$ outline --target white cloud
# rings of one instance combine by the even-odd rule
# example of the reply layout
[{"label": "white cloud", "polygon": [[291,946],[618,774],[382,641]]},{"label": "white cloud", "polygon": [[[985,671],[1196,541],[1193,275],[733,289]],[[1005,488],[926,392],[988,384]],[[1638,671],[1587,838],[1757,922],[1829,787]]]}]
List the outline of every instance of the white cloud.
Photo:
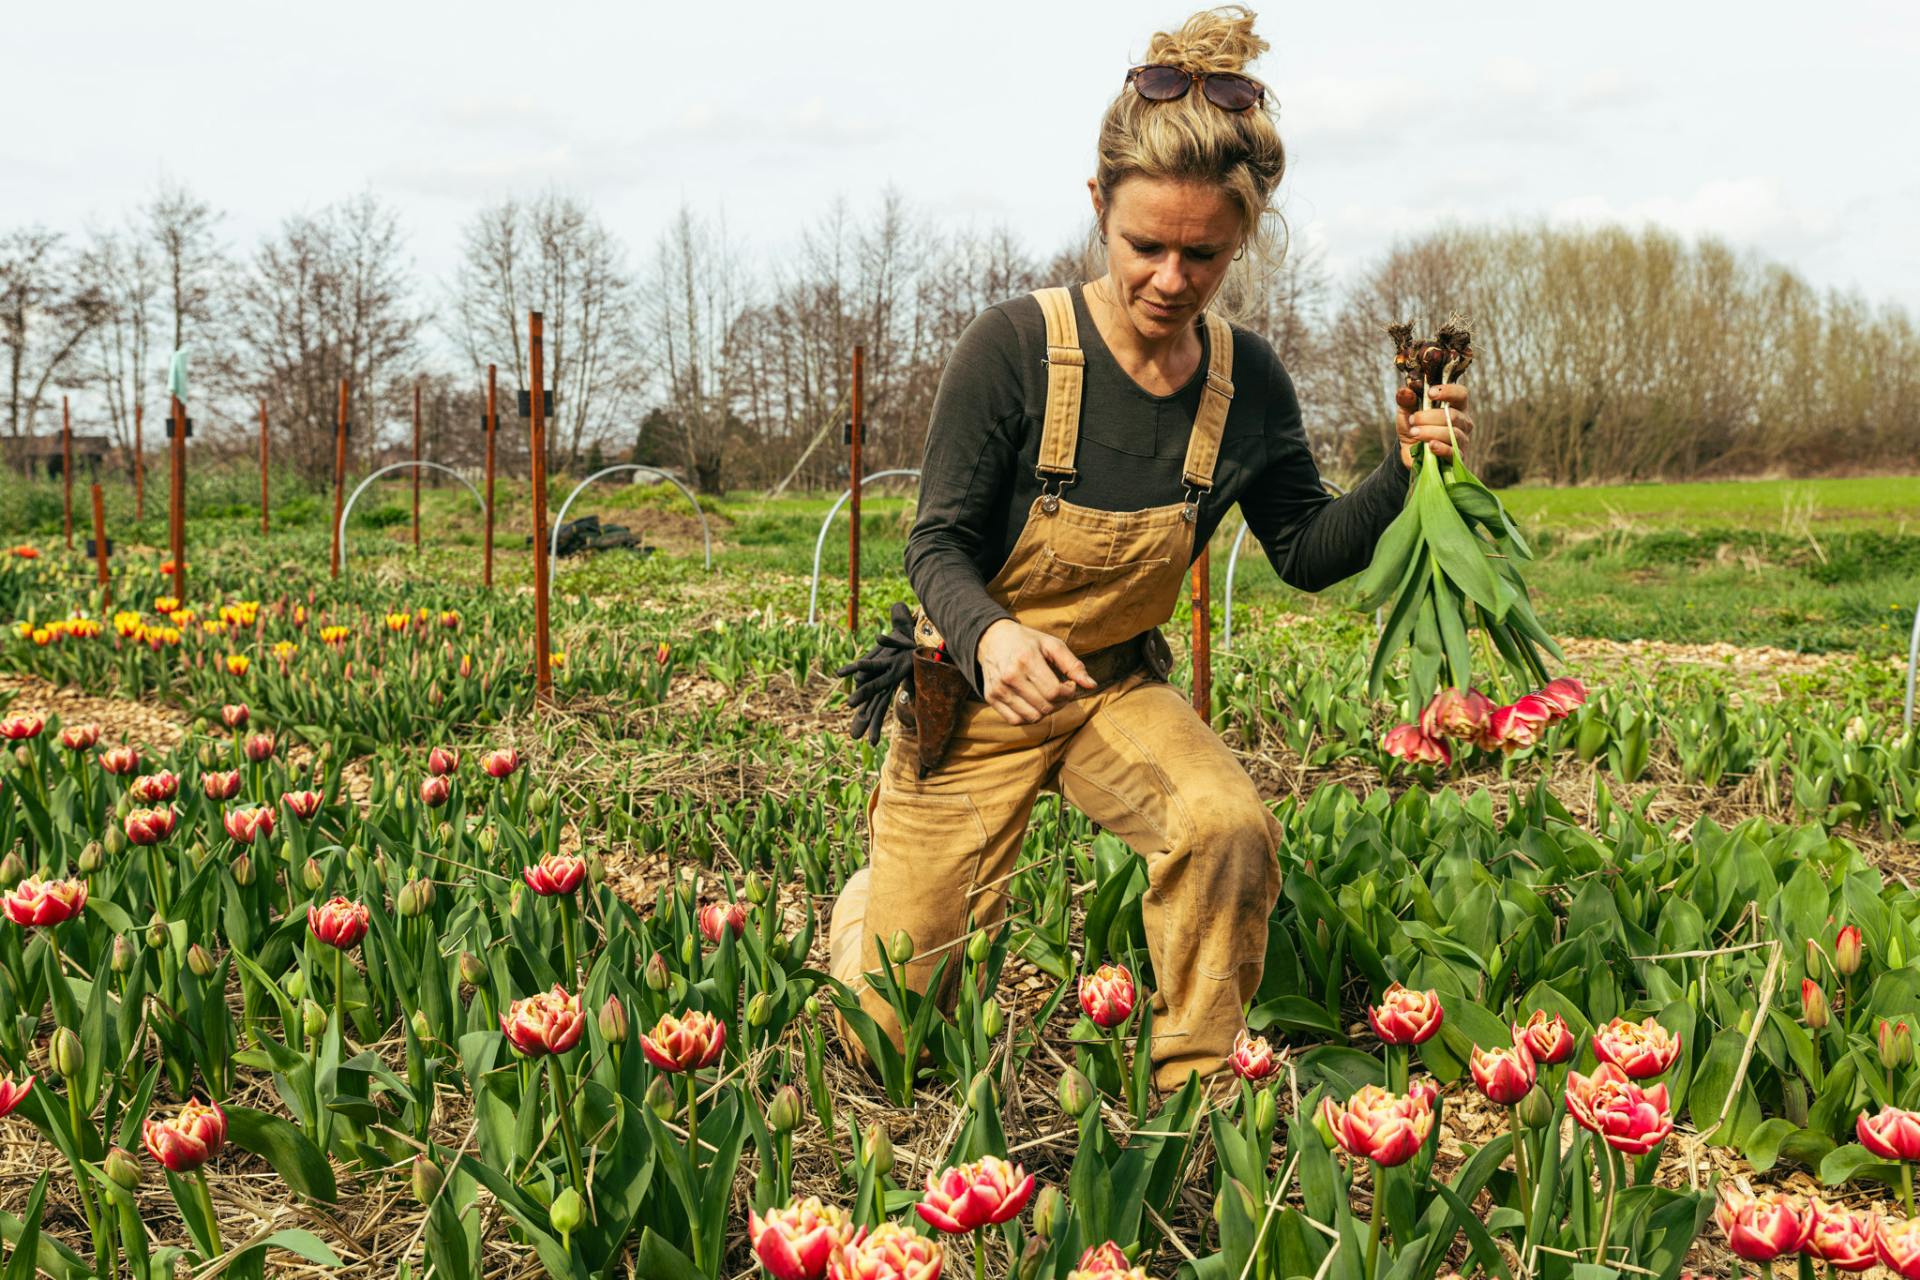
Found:
[{"label": "white cloud", "polygon": [[1834,213],[1797,205],[1784,194],[1778,182],[1770,178],[1744,177],[1709,180],[1684,195],[1658,194],[1622,203],[1604,195],[1586,194],[1566,198],[1552,205],[1549,216],[1556,221],[1588,224],[1602,222],[1637,224],[1654,223],[1685,235],[1708,234],[1746,243],[1807,248],[1833,235],[1837,225]]}]

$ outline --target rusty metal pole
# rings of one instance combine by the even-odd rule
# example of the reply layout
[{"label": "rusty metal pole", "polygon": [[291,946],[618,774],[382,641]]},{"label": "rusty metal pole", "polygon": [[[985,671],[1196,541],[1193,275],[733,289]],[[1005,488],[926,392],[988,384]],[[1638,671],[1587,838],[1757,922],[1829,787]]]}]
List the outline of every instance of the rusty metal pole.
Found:
[{"label": "rusty metal pole", "polygon": [[330,532],[331,576],[337,580],[340,573],[340,523],[343,509],[350,385],[349,379],[342,377],[339,387],[336,436],[334,515]]},{"label": "rusty metal pole", "polygon": [[96,481],[91,487],[94,539],[98,583],[101,590],[101,606],[103,613],[110,605],[111,599],[104,518],[103,490],[100,484]]},{"label": "rusty metal pole", "polygon": [[485,473],[484,554],[483,585],[490,590],[493,580],[495,473],[495,444],[497,420],[497,371],[495,365],[489,363],[487,376]]},{"label": "rusty metal pole", "polygon": [[[416,465],[412,470],[412,537],[414,550],[417,556],[420,549],[420,468]],[[417,377],[413,390],[413,442],[412,459],[417,465],[421,460],[421,389]]]},{"label": "rusty metal pole", "polygon": [[63,500],[63,528],[66,548],[71,551],[73,544],[72,488],[72,442],[69,403],[68,396],[62,395],[62,460],[64,493]]},{"label": "rusty metal pole", "polygon": [[850,632],[858,633],[860,562],[860,537],[862,482],[862,441],[864,420],[864,346],[857,343],[853,352],[850,432],[850,493],[849,578],[848,622]]},{"label": "rusty metal pole", "polygon": [[186,563],[185,552],[185,455],[186,421],[185,406],[177,396],[169,396],[172,427],[170,445],[170,546],[174,571],[174,595],[184,606],[187,598],[185,584]]},{"label": "rusty metal pole", "polygon": [[259,446],[260,454],[261,509],[260,514],[261,532],[263,536],[269,534],[269,447],[267,401],[262,397],[259,404],[260,434]]},{"label": "rusty metal pole", "polygon": [[144,453],[143,430],[143,404],[136,403],[134,407],[134,457],[133,461],[135,500],[135,519],[137,523],[144,519]]},{"label": "rusty metal pole", "polygon": [[551,701],[552,691],[549,629],[549,597],[548,535],[546,524],[546,481],[543,348],[543,316],[540,311],[529,312],[529,351],[530,373],[529,405],[532,494],[533,567],[535,607],[535,651],[536,701]]},{"label": "rusty metal pole", "polygon": [[1211,698],[1210,629],[1210,560],[1208,548],[1203,547],[1193,564],[1190,597],[1192,616],[1191,664],[1192,668],[1192,704],[1204,722],[1210,723]]}]

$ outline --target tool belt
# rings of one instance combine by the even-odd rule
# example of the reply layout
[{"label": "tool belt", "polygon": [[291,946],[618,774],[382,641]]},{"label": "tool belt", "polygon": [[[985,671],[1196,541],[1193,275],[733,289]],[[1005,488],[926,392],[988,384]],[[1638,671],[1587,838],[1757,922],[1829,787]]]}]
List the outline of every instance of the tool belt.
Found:
[{"label": "tool belt", "polygon": [[[896,721],[915,736],[919,777],[925,778],[943,763],[965,704],[984,700],[942,649],[923,645],[914,650],[910,688],[903,686],[894,700]],[[1173,666],[1170,648],[1158,629],[1151,629],[1125,641],[1079,656],[1096,687],[1075,695],[1085,697],[1144,669],[1155,679],[1164,680]]]}]

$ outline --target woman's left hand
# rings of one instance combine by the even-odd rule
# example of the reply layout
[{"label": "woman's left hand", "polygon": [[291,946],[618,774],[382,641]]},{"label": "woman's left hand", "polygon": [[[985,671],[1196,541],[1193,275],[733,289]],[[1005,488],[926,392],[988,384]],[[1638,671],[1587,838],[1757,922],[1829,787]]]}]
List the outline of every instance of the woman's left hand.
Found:
[{"label": "woman's left hand", "polygon": [[1463,384],[1439,384],[1428,387],[1428,399],[1435,407],[1412,412],[1396,409],[1397,431],[1403,465],[1413,467],[1412,446],[1417,443],[1426,443],[1438,459],[1452,455],[1454,439],[1464,448],[1474,428],[1467,408],[1468,394]]}]

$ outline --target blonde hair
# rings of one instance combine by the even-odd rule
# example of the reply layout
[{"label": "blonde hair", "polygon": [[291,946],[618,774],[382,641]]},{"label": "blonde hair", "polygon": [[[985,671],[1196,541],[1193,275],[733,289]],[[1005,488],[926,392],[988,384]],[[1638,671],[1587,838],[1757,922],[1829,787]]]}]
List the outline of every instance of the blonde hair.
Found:
[{"label": "blonde hair", "polygon": [[[1251,257],[1267,257],[1273,194],[1285,171],[1285,152],[1276,126],[1271,92],[1257,105],[1239,113],[1221,109],[1206,99],[1199,84],[1178,100],[1155,103],[1128,86],[1123,88],[1106,110],[1098,135],[1096,181],[1103,208],[1111,208],[1114,191],[1128,178],[1143,177],[1199,183],[1221,188],[1241,210],[1244,241]],[[1156,33],[1149,43],[1143,62],[1168,64],[1193,72],[1245,73],[1248,65],[1271,46],[1254,32],[1255,14],[1241,5],[1227,5],[1193,14],[1177,31]]]}]

